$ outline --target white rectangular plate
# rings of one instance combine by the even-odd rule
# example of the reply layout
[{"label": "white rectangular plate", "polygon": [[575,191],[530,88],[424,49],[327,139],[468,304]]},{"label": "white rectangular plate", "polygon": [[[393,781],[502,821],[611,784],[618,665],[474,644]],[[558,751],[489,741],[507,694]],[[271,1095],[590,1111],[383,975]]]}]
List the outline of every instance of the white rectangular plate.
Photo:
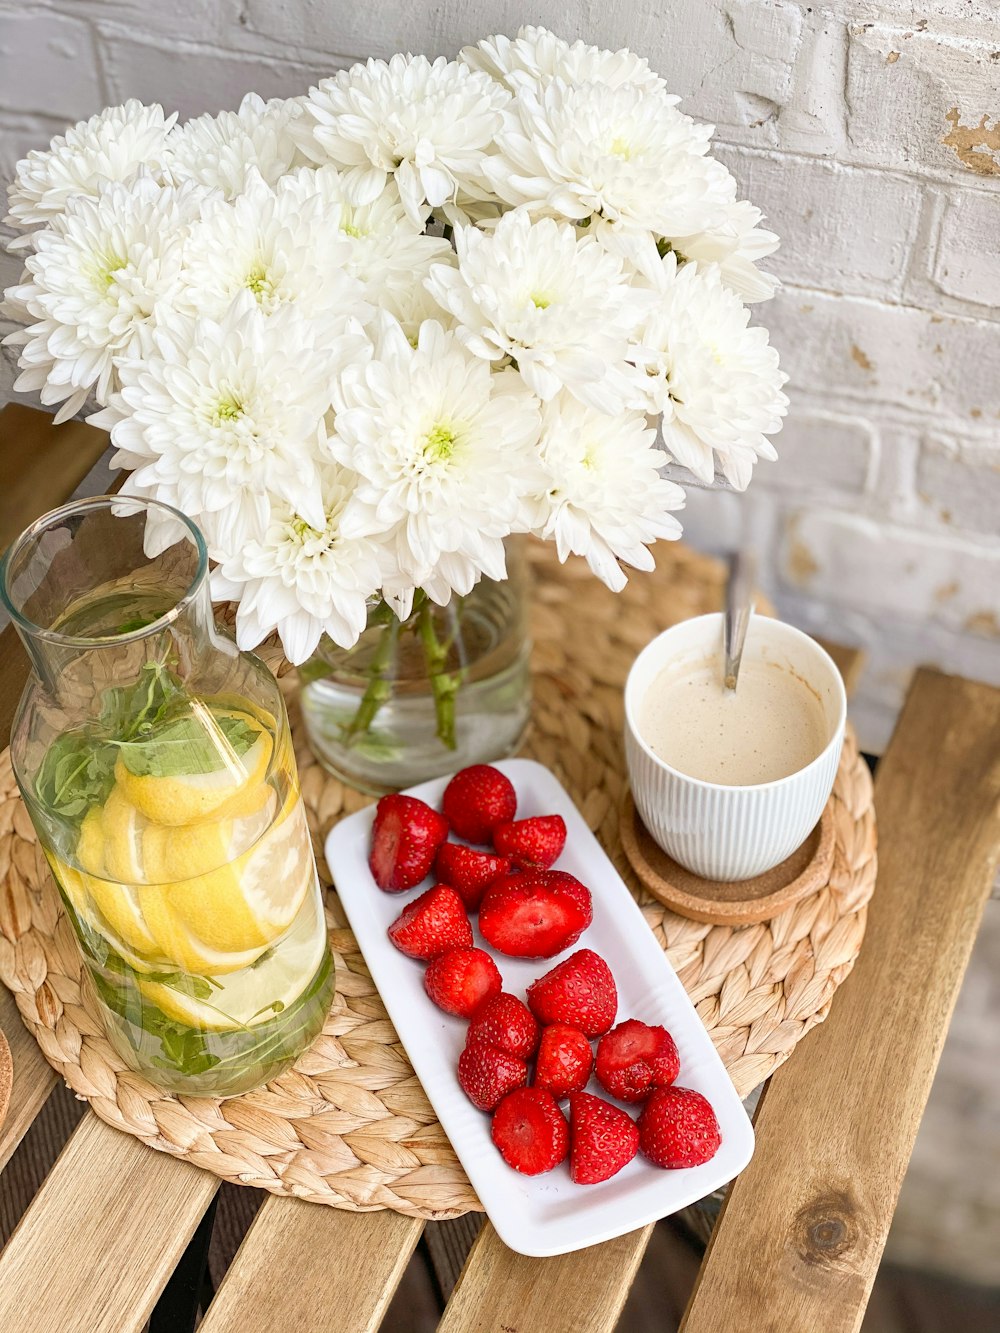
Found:
[{"label": "white rectangular plate", "polygon": [[[593,923],[573,949],[589,947],[606,959],[616,980],[619,997],[618,1022],[630,1017],[665,1026],[675,1039],[682,1064],[678,1084],[697,1089],[712,1103],[720,1125],[722,1142],[716,1156],[703,1166],[673,1171],[657,1168],[640,1155],[612,1179],[594,1186],[574,1186],[565,1165],[538,1177],[522,1177],[505,1164],[490,1138],[490,1117],[473,1107],[457,1083],[456,1068],[468,1024],[437,1009],[422,989],[424,966],[397,951],[385,933],[404,905],[433,883],[430,879],[407,894],[380,892],[367,866],[374,806],[340,821],[327,838],[326,855],[342,904],[389,1015],[437,1115],[500,1238],[514,1251],[538,1257],[570,1252],[624,1234],[693,1203],[734,1178],[749,1162],[755,1144],[751,1123],[703,1025],[632,896],[560,783],[544,766],[526,759],[509,759],[496,765],[514,783],[518,798],[517,818],[558,812],[567,823],[567,845],[556,866],[575,875],[593,891]],[[523,998],[527,986],[571,951],[548,960],[518,960],[494,954],[508,990]],[[407,792],[438,808],[447,778],[415,786]],[[605,1092],[594,1082],[587,1089],[603,1096]]]}]

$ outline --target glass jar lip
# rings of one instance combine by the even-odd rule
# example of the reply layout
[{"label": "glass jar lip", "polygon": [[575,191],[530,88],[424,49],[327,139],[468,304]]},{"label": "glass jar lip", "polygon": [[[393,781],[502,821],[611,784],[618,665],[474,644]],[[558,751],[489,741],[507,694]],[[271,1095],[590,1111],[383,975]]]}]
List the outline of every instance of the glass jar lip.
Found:
[{"label": "glass jar lip", "polygon": [[[14,623],[24,629],[32,638],[56,645],[75,648],[93,648],[135,642],[159,633],[181,616],[197,597],[208,575],[208,552],[202,532],[191,519],[173,506],[158,500],[128,495],[114,494],[74,500],[41,515],[14,540],[0,561],[0,601]],[[73,516],[100,509],[109,509],[116,505],[129,505],[134,512],[154,510],[178,520],[191,538],[197,553],[197,567],[187,589],[168,611],[147,625],[129,632],[107,636],[86,636],[67,634],[40,626],[20,612],[13,603],[8,588],[8,575],[17,553],[46,530]]]}]

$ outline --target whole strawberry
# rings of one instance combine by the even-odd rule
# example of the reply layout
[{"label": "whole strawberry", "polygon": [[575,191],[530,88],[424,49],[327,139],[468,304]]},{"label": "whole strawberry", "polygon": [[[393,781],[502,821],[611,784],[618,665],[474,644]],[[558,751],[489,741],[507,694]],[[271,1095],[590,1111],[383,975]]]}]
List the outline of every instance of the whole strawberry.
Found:
[{"label": "whole strawberry", "polygon": [[472,1103],[482,1111],[493,1111],[506,1094],[527,1084],[528,1068],[525,1061],[500,1050],[483,1041],[475,1040],[468,1041],[459,1058],[458,1067],[458,1081]]},{"label": "whole strawberry", "polygon": [[575,1184],[594,1184],[611,1178],[633,1159],[639,1147],[639,1131],[628,1113],[600,1098],[584,1092],[578,1092],[570,1095],[570,1175]]},{"label": "whole strawberry", "polygon": [[429,961],[451,948],[470,947],[473,943],[473,932],[460,896],[447,885],[436,885],[408,904],[400,915],[388,928],[388,936],[399,950],[413,958]]},{"label": "whole strawberry", "polygon": [[671,1169],[694,1167],[711,1160],[721,1144],[721,1135],[716,1116],[709,1102],[696,1090],[672,1086],[655,1089],[643,1108],[638,1121],[641,1148],[644,1154],[658,1166]]},{"label": "whole strawberry", "polygon": [[478,910],[484,894],[490,885],[510,872],[511,864],[510,858],[474,849],[458,843],[444,842],[437,852],[434,867],[437,878],[457,890],[471,913]]},{"label": "whole strawberry", "polygon": [[551,1170],[565,1159],[568,1151],[569,1131],[566,1120],[551,1094],[540,1088],[520,1088],[507,1094],[495,1110],[490,1133],[494,1143],[509,1166],[525,1175],[537,1175]]},{"label": "whole strawberry", "polygon": [[493,948],[509,956],[525,958],[549,958],[574,944],[592,921],[591,896],[588,889],[571,875],[560,872],[536,869],[510,875],[494,883],[486,892],[480,906],[479,926],[484,937]]},{"label": "whole strawberry", "polygon": [[448,823],[444,816],[419,799],[401,794],[383,796],[378,803],[373,824],[369,866],[378,886],[387,892],[399,892],[413,887],[426,877],[431,869],[438,849],[448,835]]},{"label": "whole strawberry", "polygon": [[642,1102],[658,1087],[672,1085],[679,1074],[680,1062],[676,1046],[669,1032],[661,1026],[651,1026],[634,1019],[623,1021],[601,1038],[597,1048],[596,1077],[611,1095],[625,1102]]},{"label": "whole strawberry", "polygon": [[558,1099],[583,1089],[589,1080],[594,1060],[592,1049],[586,1036],[577,1028],[561,1024],[554,1024],[543,1029],[536,1058],[533,1086],[545,1089]]},{"label": "whole strawberry", "polygon": [[512,994],[502,992],[486,1003],[474,1016],[469,1026],[467,1041],[482,1040],[506,1053],[526,1060],[535,1053],[539,1040],[539,1025],[525,1004]]},{"label": "whole strawberry", "polygon": [[674,1170],[689,1166],[698,1166],[714,1158],[723,1139],[711,1104],[693,1088],[657,1088],[644,1106],[639,1118],[639,1144],[650,1161]]},{"label": "whole strawberry", "polygon": [[442,809],[457,836],[473,843],[486,843],[491,841],[493,832],[498,825],[513,820],[516,810],[516,793],[510,780],[497,769],[489,765],[472,765],[459,771],[449,782],[443,794]]},{"label": "whole strawberry", "polygon": [[468,1019],[485,1003],[502,991],[502,977],[494,961],[484,950],[473,947],[452,948],[435,958],[429,963],[424,976],[424,988],[429,997],[444,1011]]},{"label": "whole strawberry", "polygon": [[548,868],[552,866],[564,849],[567,836],[565,822],[559,814],[533,817],[499,825],[494,831],[494,844],[497,851],[511,859],[515,865],[525,869],[532,867]]},{"label": "whole strawberry", "polygon": [[613,1023],[617,1009],[617,991],[613,977],[606,962],[591,950],[582,948],[531,984],[527,992],[528,1006],[542,1024],[562,1023],[579,1028],[587,1037],[594,1037],[606,1033]]}]

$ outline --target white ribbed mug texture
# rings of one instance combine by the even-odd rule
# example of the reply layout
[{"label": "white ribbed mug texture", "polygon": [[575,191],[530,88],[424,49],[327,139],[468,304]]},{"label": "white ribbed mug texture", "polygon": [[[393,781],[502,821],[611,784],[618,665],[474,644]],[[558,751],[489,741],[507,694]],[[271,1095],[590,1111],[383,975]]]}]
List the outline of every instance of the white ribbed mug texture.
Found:
[{"label": "white ribbed mug texture", "polygon": [[778,865],[802,843],[818,821],[831,793],[840,758],[846,720],[846,695],[841,675],[829,655],[811,637],[783,622],[758,615],[751,619],[742,662],[758,659],[774,662],[804,679],[816,694],[825,716],[827,744],[807,766],[774,782],[744,786],[722,785],[690,777],[663,762],[643,739],[638,725],[643,698],[666,666],[702,662],[712,653],[723,654],[723,616],[718,613],[685,620],[659,635],[636,657],[625,687],[625,733],[627,764],[632,793],[639,814],[656,843],[680,864],[706,879],[729,881],[751,878]]}]

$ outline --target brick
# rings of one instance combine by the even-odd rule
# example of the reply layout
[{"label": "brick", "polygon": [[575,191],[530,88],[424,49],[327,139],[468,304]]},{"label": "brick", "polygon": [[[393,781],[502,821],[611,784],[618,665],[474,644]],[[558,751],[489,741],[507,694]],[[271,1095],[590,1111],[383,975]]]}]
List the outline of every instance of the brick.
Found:
[{"label": "brick", "polygon": [[882,400],[925,413],[929,409],[967,419],[975,414],[984,419],[1000,414],[1000,325],[965,317],[940,315],[913,307],[806,291],[786,289],[764,308],[763,315],[793,386],[810,391],[836,392],[860,401]]},{"label": "brick", "polygon": [[825,495],[835,492],[846,494],[859,494],[864,491],[871,471],[876,444],[874,431],[870,423],[859,417],[849,417],[823,411],[807,412],[797,409],[794,403],[780,433],[773,438],[779,457],[775,463],[761,462],[756,468],[752,487],[780,492]]},{"label": "brick", "polygon": [[959,441],[942,437],[932,437],[924,442],[919,458],[916,482],[918,495],[928,514],[947,525],[979,532],[995,537],[1000,533],[1000,443]]},{"label": "brick", "polygon": [[871,23],[850,28],[846,97],[848,142],[857,154],[884,167],[917,168],[970,179],[1000,182],[1000,101],[997,90],[1000,77],[996,38],[991,33],[985,42]]},{"label": "brick", "polygon": [[781,246],[765,267],[792,283],[863,295],[899,293],[905,274],[909,252],[917,231],[922,197],[921,185],[914,181],[817,159],[719,146],[717,150],[740,184],[742,194],[764,210],[769,226],[783,238]]},{"label": "brick", "polygon": [[932,273],[934,283],[944,294],[973,303],[995,308],[1000,304],[1000,202],[995,194],[965,190],[954,195],[945,208]]},{"label": "brick", "polygon": [[167,111],[179,111],[181,119],[222,108],[235,109],[246,92],[256,91],[264,98],[301,94],[329,70],[321,67],[267,57],[230,54],[186,45],[166,46],[159,43],[138,41],[117,33],[103,32],[100,47],[114,102],[136,96],[146,102],[161,102]]},{"label": "brick", "polygon": [[93,33],[86,22],[51,12],[4,14],[0,20],[0,107],[21,114],[39,113],[73,122],[87,117],[100,110],[105,101],[98,69]]},{"label": "brick", "polygon": [[212,42],[224,36],[223,45],[229,45],[238,31],[240,0],[172,0],[169,5],[152,4],[147,0],[49,0],[51,8],[74,16],[91,18],[98,23],[113,23],[132,30],[135,34],[156,33],[189,41]]},{"label": "brick", "polygon": [[784,583],[813,597],[880,615],[884,613],[915,622],[923,622],[992,639],[1000,638],[1000,548],[996,544],[883,525],[869,518],[841,512],[816,510],[791,514],[781,541],[779,564]]}]

